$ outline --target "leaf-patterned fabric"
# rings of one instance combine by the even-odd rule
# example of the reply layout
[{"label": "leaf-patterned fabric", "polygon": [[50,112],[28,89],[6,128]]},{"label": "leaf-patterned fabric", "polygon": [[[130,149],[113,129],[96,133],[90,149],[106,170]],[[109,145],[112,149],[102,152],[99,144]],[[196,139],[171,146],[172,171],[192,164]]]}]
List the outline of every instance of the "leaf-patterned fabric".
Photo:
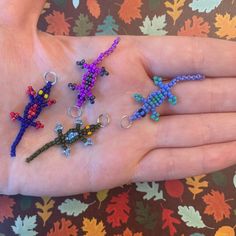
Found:
[{"label": "leaf-patterned fabric", "polygon": [[[195,176],[180,180],[145,183],[137,183],[95,193],[85,193],[77,196],[54,198],[43,196],[39,198],[23,196],[6,196],[0,195],[0,236],[9,236],[13,235],[28,236],[38,235],[47,236],[75,236],[79,235],[90,236],[213,236],[235,236],[236,226],[236,166],[207,175]],[[38,26],[40,30],[53,34],[81,36],[96,35],[114,35],[119,34],[142,35],[178,35],[212,37],[232,40],[236,39],[236,0],[230,0],[105,0],[53,0],[46,3],[41,15]]]}]

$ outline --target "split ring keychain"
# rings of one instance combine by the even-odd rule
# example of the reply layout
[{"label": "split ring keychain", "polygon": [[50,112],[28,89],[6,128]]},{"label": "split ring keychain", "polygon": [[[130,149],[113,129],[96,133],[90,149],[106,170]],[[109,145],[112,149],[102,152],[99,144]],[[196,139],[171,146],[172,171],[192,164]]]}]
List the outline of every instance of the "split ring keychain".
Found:
[{"label": "split ring keychain", "polygon": [[81,83],[79,84],[73,83],[69,83],[68,86],[72,91],[77,91],[77,98],[76,105],[80,110],[79,112],[82,116],[82,107],[86,101],[88,101],[92,104],[96,103],[95,102],[95,97],[92,93],[92,89],[94,88],[97,78],[100,75],[102,78],[104,75],[108,76],[109,72],[104,68],[106,67],[100,67],[98,66],[103,60],[106,57],[113,53],[113,52],[116,48],[121,38],[117,37],[113,42],[113,43],[109,49],[99,55],[97,59],[96,59],[90,64],[86,63],[84,59],[80,60],[82,61],[78,61],[75,63],[83,69],[86,69],[86,72],[83,74]]},{"label": "split ring keychain", "polygon": [[176,105],[177,103],[177,97],[172,94],[171,89],[177,83],[183,81],[193,81],[202,80],[205,78],[204,75],[200,74],[195,74],[191,75],[182,75],[174,77],[169,83],[165,84],[162,82],[162,78],[157,76],[153,76],[153,81],[155,85],[156,86],[160,88],[160,90],[156,90],[152,92],[145,98],[140,94],[134,94],[133,96],[136,102],[141,103],[142,105],[139,109],[134,112],[131,116],[125,115],[121,118],[121,124],[120,122],[121,127],[127,129],[131,127],[134,121],[138,120],[145,117],[149,112],[150,114],[150,118],[155,121],[159,121],[160,114],[156,111],[156,108],[161,106],[166,99],[168,99],[169,104]]},{"label": "split ring keychain", "polygon": [[[84,143],[85,146],[89,146],[93,144],[93,143],[90,137],[91,136],[97,131],[101,128],[108,126],[110,122],[110,118],[108,114],[101,114],[97,119],[97,123],[83,126],[83,123],[81,119],[77,116],[73,114],[70,114],[72,108],[68,108],[68,113],[71,117],[75,118],[75,127],[68,130],[63,134],[62,129],[63,131],[63,127],[60,123],[56,124],[55,131],[57,133],[57,137],[53,140],[47,143],[40,148],[36,151],[30,156],[26,159],[26,162],[30,162],[40,155],[42,153],[46,151],[50,148],[54,146],[60,146],[62,149],[63,153],[67,158],[70,154],[70,146],[75,143],[79,141],[83,143]],[[76,105],[74,108],[75,109]]]},{"label": "split ring keychain", "polygon": [[[56,83],[58,79],[57,74],[54,72],[49,71],[44,74],[44,78],[46,85],[37,92],[31,87],[33,86],[28,86],[28,88],[26,92],[28,94],[29,98],[29,102],[25,107],[24,111],[23,116],[20,116],[20,114],[15,112],[11,112],[10,114],[10,118],[14,121],[16,120],[20,122],[20,129],[16,137],[11,146],[11,150],[10,153],[11,157],[15,157],[16,155],[16,148],[17,146],[20,142],[23,136],[27,129],[31,126],[36,128],[37,129],[44,128],[44,126],[41,122],[36,120],[44,108],[52,105],[56,103],[56,100],[52,99],[53,100],[49,99],[51,89]],[[51,79],[49,78],[52,77]]]}]

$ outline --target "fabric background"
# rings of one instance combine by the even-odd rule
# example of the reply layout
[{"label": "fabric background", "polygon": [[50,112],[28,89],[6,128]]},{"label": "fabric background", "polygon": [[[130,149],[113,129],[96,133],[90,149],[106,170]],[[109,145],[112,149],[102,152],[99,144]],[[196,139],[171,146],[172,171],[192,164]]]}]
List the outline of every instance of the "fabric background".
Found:
[{"label": "fabric background", "polygon": [[[0,195],[0,236],[20,235],[25,236],[41,235],[54,236],[74,236],[78,235],[95,236],[176,236],[234,236],[236,229],[236,166],[207,175],[198,176],[180,180],[146,183],[138,183],[96,193],[86,193],[76,196],[56,198],[43,197],[11,196],[11,197]],[[45,7],[41,15],[38,26],[40,30],[55,34],[83,36],[88,35],[126,34],[137,35],[184,35],[210,37],[232,40],[236,39],[236,0],[230,0],[114,0],[54,0],[46,3]]]}]

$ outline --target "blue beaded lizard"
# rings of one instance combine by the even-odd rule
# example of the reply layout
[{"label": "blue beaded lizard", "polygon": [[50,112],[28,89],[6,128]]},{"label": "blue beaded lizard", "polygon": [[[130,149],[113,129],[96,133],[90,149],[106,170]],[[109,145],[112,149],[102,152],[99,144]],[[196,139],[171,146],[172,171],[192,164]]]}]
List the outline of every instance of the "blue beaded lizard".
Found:
[{"label": "blue beaded lizard", "polygon": [[[153,91],[153,92],[149,94],[147,98],[145,98],[141,95],[136,93],[133,96],[136,101],[143,104],[141,108],[140,108],[136,111],[129,117],[127,115],[122,118],[121,124],[122,128],[129,128],[134,121],[140,119],[144,117],[149,113],[151,113],[150,118],[155,121],[159,121],[159,117],[160,115],[156,110],[156,108],[161,106],[165,100],[167,98],[168,98],[168,102],[173,105],[176,105],[177,101],[177,97],[172,94],[171,92],[171,88],[178,82],[183,81],[200,80],[204,79],[204,76],[200,74],[195,74],[193,75],[189,75],[177,76],[170,81],[169,83],[165,84],[163,84],[161,77],[155,76],[154,75],[153,80],[154,84],[160,88],[160,90]],[[128,119],[128,124],[126,127],[124,124],[125,119]]]},{"label": "blue beaded lizard", "polygon": [[16,156],[16,148],[19,143],[21,140],[26,130],[29,126],[33,126],[37,129],[42,128],[45,126],[39,121],[34,121],[37,119],[41,112],[43,108],[51,105],[56,103],[56,101],[54,100],[50,100],[49,97],[51,89],[53,85],[53,83],[49,81],[48,81],[44,87],[38,91],[37,96],[35,90],[30,86],[28,86],[27,95],[28,93],[29,97],[30,102],[26,105],[22,118],[19,114],[19,113],[12,112],[11,111],[10,116],[13,121],[18,120],[21,124],[20,130],[14,141],[11,146],[11,150],[10,154],[12,158]]}]

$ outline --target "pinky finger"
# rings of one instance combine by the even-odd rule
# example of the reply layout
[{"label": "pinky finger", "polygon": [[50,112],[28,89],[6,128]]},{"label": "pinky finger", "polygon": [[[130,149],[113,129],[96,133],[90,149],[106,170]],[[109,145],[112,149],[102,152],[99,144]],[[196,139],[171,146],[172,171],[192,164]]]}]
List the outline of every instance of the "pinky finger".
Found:
[{"label": "pinky finger", "polygon": [[132,181],[135,182],[167,180],[168,179],[177,179],[204,174],[225,168],[230,166],[236,164],[236,141],[225,143],[207,145],[202,146],[187,148],[170,148],[156,149],[150,152],[137,164]]}]

